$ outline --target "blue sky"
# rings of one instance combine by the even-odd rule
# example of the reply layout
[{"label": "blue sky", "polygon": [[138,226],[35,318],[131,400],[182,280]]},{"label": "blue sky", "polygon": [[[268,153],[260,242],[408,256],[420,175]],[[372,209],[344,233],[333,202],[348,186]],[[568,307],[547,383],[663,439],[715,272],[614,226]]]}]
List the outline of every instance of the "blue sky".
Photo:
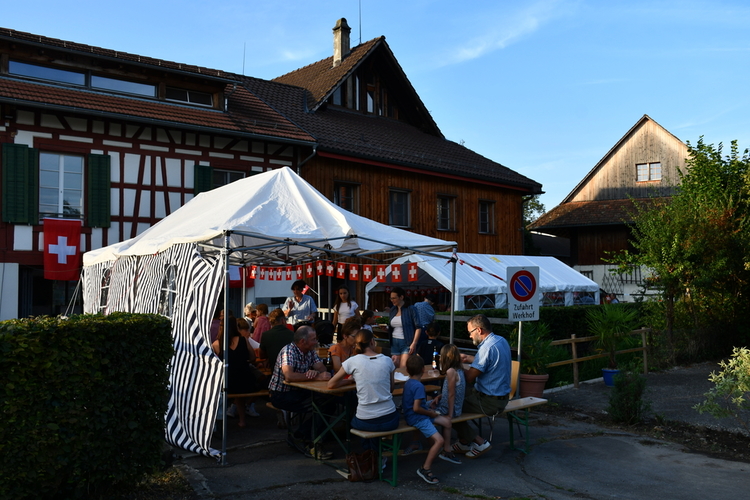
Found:
[{"label": "blue sky", "polygon": [[738,140],[741,148],[750,147],[750,3],[739,1],[630,1],[556,0],[525,1],[369,0],[225,0],[216,3],[192,0],[132,1],[126,2],[79,0],[74,3],[46,0],[28,0],[4,4],[0,26],[111,49],[270,79],[331,55],[332,31],[337,18],[346,17],[352,29],[352,45],[383,35],[445,136],[543,184],[542,202],[550,209],[557,205],[643,114],[647,114],[679,138],[694,144],[702,134],[708,144]]}]

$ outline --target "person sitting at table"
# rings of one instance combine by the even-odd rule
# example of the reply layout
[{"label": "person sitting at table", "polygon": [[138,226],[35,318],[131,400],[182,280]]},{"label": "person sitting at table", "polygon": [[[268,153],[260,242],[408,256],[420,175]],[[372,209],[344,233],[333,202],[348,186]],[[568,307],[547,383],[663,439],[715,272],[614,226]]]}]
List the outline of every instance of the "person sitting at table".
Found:
[{"label": "person sitting at table", "polygon": [[407,298],[404,289],[400,287],[394,287],[390,294],[390,299],[393,305],[390,310],[389,317],[389,326],[388,328],[391,339],[391,356],[397,367],[401,366],[405,366],[407,359],[412,355],[416,353],[421,331],[416,311]]},{"label": "person sitting at table", "polygon": [[312,297],[302,294],[307,285],[304,280],[297,280],[290,286],[293,293],[292,297],[287,298],[283,309],[287,319],[287,323],[293,325],[302,322],[313,323],[317,313],[317,307]]},{"label": "person sitting at table", "polygon": [[360,317],[362,322],[362,329],[373,331],[373,327],[376,323],[376,319],[373,311],[368,309],[368,310],[363,311]]},{"label": "person sitting at table", "polygon": [[416,427],[424,436],[430,440],[431,445],[423,464],[416,472],[425,482],[432,484],[439,484],[439,479],[432,474],[431,467],[434,460],[442,450],[444,445],[444,439],[433,424],[444,426],[451,426],[450,420],[436,411],[431,409],[427,405],[425,388],[421,381],[424,371],[424,360],[419,356],[410,356],[405,364],[410,379],[405,382],[402,398],[402,404],[405,419],[407,424]]},{"label": "person sitting at table", "polygon": [[444,440],[444,448],[438,458],[456,464],[462,464],[461,460],[453,453],[451,446],[451,419],[461,415],[466,389],[465,377],[459,349],[454,344],[448,344],[443,346],[440,352],[440,373],[445,376],[441,393],[431,401],[430,407],[448,418],[448,424],[443,426],[442,432]]},{"label": "person sitting at table", "polygon": [[440,332],[440,328],[437,323],[433,322],[426,327],[427,340],[419,345],[418,353],[423,359],[426,366],[432,366],[434,354],[436,351],[439,355],[444,343],[438,339]]},{"label": "person sitting at table", "polygon": [[[228,342],[228,379],[226,385],[227,394],[239,394],[255,392],[259,389],[249,364],[251,355],[246,340],[241,336],[237,327],[237,320],[229,315],[227,324]],[[233,399],[239,420],[238,426],[242,428],[246,427],[245,411],[246,398],[238,397]],[[223,335],[219,335],[215,352],[223,360]]]},{"label": "person sitting at table", "polygon": [[[351,420],[352,428],[368,431],[384,431],[397,429],[400,417],[392,397],[395,367],[392,361],[387,357],[375,351],[376,344],[374,334],[367,330],[359,330],[354,337],[356,354],[343,362],[342,366],[328,382],[328,388],[332,389],[355,382],[358,404],[355,416]],[[363,449],[377,449],[377,438],[363,440]],[[346,375],[351,375],[351,379],[346,379]]]},{"label": "person sitting at table", "polygon": [[346,321],[350,318],[357,316],[357,310],[359,306],[356,301],[352,300],[351,296],[347,287],[342,284],[338,288],[336,297],[333,308],[333,323],[337,337],[337,342],[341,342],[343,328]]},{"label": "person sitting at table", "polygon": [[252,337],[255,342],[260,343],[262,338],[263,333],[271,329],[271,325],[268,316],[268,305],[263,303],[256,305],[256,317],[253,324]]},{"label": "person sitting at table", "polygon": [[[312,393],[308,390],[301,389],[285,384],[285,382],[293,382],[319,380],[329,380],[331,376],[328,372],[322,360],[318,357],[316,348],[318,342],[315,330],[308,326],[302,326],[293,333],[293,342],[283,347],[278,355],[269,386],[269,394],[272,405],[278,409],[299,413],[310,413],[312,408]],[[304,452],[324,460],[332,458],[332,453],[316,449],[309,444],[312,440],[312,419],[304,419],[295,435],[296,440],[305,440]]]},{"label": "person sitting at table", "polygon": [[275,361],[279,353],[283,347],[293,341],[293,332],[287,328],[285,315],[283,311],[277,308],[269,313],[269,321],[271,325],[271,329],[265,332],[261,338],[260,347],[261,356],[266,359],[267,367],[273,371]]},{"label": "person sitting at table", "polygon": [[253,331],[253,326],[257,315],[256,308],[252,302],[250,302],[244,306],[244,315],[243,319],[247,321],[250,326],[251,334]]},{"label": "person sitting at table", "polygon": [[340,342],[331,346],[329,351],[333,362],[333,374],[337,373],[340,369],[343,362],[354,354],[355,342],[355,335],[360,330],[361,324],[360,318],[355,316],[348,319],[341,330],[342,338]]}]

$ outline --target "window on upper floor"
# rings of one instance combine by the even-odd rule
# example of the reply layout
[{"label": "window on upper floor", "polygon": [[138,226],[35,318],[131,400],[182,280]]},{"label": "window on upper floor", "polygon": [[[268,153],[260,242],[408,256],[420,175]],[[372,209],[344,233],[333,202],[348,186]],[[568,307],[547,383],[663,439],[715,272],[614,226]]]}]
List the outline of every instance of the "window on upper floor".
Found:
[{"label": "window on upper floor", "polygon": [[661,167],[661,162],[652,162],[650,163],[646,163],[636,164],[637,182],[661,180],[662,176]]},{"label": "window on upper floor", "polygon": [[[60,84],[77,86],[100,91],[109,91],[115,93],[132,95],[157,99],[157,84],[138,82],[130,80],[93,74],[89,72],[75,71],[10,60],[8,64],[8,71],[11,75],[53,82]],[[214,98],[212,93],[174,87],[166,87],[164,100],[197,106],[214,107]]]},{"label": "window on upper floor", "polygon": [[410,192],[401,190],[390,190],[389,195],[389,224],[398,227],[410,227]]},{"label": "window on upper floor", "polygon": [[478,231],[482,234],[494,234],[495,230],[495,203],[492,201],[480,200],[478,207],[478,216],[479,226]]},{"label": "window on upper floor", "polygon": [[440,195],[437,199],[437,230],[450,231],[455,230],[456,219],[455,208],[455,197]]},{"label": "window on upper floor", "polygon": [[111,218],[110,167],[110,156],[97,154],[77,155],[38,150],[21,144],[2,144],[2,157],[4,177],[2,185],[2,221],[10,223],[36,225],[43,217],[81,218],[88,227],[109,227]]},{"label": "window on upper floor", "polygon": [[213,169],[213,183],[212,187],[215,188],[223,186],[235,181],[239,180],[245,177],[245,173],[240,171],[236,171]]},{"label": "window on upper floor", "polygon": [[371,74],[362,69],[348,78],[337,87],[328,99],[329,104],[380,116],[398,119],[398,108],[393,100],[389,95],[388,89],[384,81],[376,75]]},{"label": "window on upper floor", "polygon": [[336,205],[355,214],[359,213],[359,185],[357,184],[342,182],[334,182],[334,193],[333,200]]}]

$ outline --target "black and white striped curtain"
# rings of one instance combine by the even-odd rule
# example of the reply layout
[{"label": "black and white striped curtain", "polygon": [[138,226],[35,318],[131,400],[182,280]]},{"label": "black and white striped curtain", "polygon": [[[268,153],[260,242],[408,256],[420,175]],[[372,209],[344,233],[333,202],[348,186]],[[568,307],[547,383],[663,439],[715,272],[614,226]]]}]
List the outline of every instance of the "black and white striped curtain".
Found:
[{"label": "black and white striped curtain", "polygon": [[114,311],[163,314],[171,318],[175,351],[171,366],[169,403],[166,419],[166,440],[171,444],[190,451],[219,458],[220,452],[210,447],[211,436],[220,401],[219,397],[223,381],[223,363],[213,354],[210,344],[210,326],[223,283],[223,266],[220,256],[201,256],[194,244],[177,244],[156,255],[121,257],[114,261],[85,267],[83,271],[84,295],[84,309],[86,313],[108,313]]}]

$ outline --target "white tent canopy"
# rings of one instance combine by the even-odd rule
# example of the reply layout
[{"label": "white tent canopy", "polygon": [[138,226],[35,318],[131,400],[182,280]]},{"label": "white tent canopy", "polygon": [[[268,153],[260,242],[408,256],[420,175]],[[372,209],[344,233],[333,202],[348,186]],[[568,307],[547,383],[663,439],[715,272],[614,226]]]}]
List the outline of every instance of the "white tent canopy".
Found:
[{"label": "white tent canopy", "polygon": [[[564,305],[574,305],[578,296],[591,296],[595,302],[599,304],[599,287],[597,283],[587,278],[572,268],[553,257],[480,254],[458,254],[458,263],[456,270],[455,295],[452,299],[452,310],[465,310],[467,298],[475,296],[494,296],[494,308],[507,308],[507,287],[505,281],[508,267],[539,267],[538,299],[541,304],[545,293],[556,293],[564,295]],[[411,255],[397,259],[392,264],[418,263],[418,281],[397,283],[404,288],[429,288],[438,284],[451,291],[451,253],[438,253],[433,255]],[[393,284],[387,275],[386,282],[370,282],[366,287],[366,292],[380,291]],[[389,266],[387,273],[391,271]]]},{"label": "white tent canopy", "polygon": [[225,385],[226,365],[213,354],[210,344],[211,319],[223,288],[226,308],[229,265],[281,265],[321,259],[357,257],[378,262],[390,262],[397,257],[414,253],[429,254],[454,248],[456,243],[420,235],[378,223],[347,211],[337,206],[288,168],[284,167],[243,179],[201,194],[135,238],[84,254],[84,310],[88,313],[119,311],[163,314],[171,318],[175,350],[172,366],[166,436],[170,443],[194,452],[226,459],[226,426],[221,453],[210,447],[213,424]]},{"label": "white tent canopy", "polygon": [[230,263],[236,265],[247,263],[264,264],[296,261],[327,253],[331,259],[337,255],[367,257],[374,254],[393,253],[432,252],[451,248],[455,243],[420,235],[379,223],[357,215],[338,207],[287,167],[249,177],[201,194],[135,238],[86,253],[84,257],[84,267],[111,260],[122,256],[153,255],[179,243],[200,243],[206,248],[220,249],[225,246],[224,235],[229,233]]}]

